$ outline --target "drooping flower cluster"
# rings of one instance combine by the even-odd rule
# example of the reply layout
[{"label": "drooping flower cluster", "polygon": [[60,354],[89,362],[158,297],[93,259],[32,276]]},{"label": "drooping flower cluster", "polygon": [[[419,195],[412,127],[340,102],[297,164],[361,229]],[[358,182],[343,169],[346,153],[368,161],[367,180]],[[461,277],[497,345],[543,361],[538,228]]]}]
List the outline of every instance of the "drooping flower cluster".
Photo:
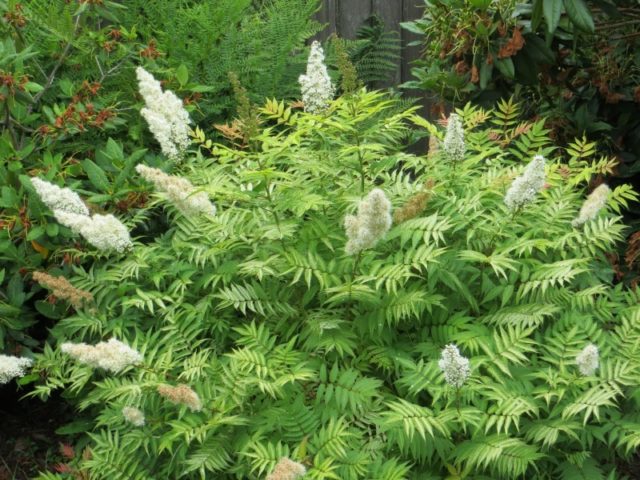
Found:
[{"label": "drooping flower cluster", "polygon": [[110,214],[105,215],[97,214],[90,216],[80,215],[57,210],[53,213],[59,223],[66,226],[71,229],[74,233],[82,235],[89,243],[98,249],[106,252],[113,251],[121,253],[132,247],[131,239],[127,228],[117,218]]},{"label": "drooping flower cluster", "polygon": [[458,349],[453,343],[449,345],[445,346],[441,354],[441,358],[438,363],[439,368],[443,371],[446,382],[453,387],[460,388],[469,376],[470,372],[469,360],[461,355]]},{"label": "drooping flower cluster", "polygon": [[611,189],[605,184],[601,184],[589,195],[582,206],[578,216],[572,222],[573,227],[577,227],[595,218],[600,210],[604,207],[611,192]]},{"label": "drooping flower cluster", "polygon": [[122,414],[126,421],[134,425],[135,426],[140,427],[145,425],[145,417],[143,412],[139,409],[135,407],[131,407],[127,406],[122,409]]},{"label": "drooping flower cluster", "polygon": [[36,177],[32,177],[31,182],[42,202],[46,205],[53,211],[57,210],[82,215],[89,215],[88,209],[77,193],[68,188],[61,188],[49,182]]},{"label": "drooping flower cluster", "polygon": [[155,188],[160,191],[165,193],[168,200],[174,204],[181,212],[187,216],[201,214],[215,215],[216,209],[209,199],[205,192],[196,192],[195,188],[187,179],[177,176],[172,176],[165,173],[158,169],[140,164],[136,166],[136,171],[146,180],[154,184]]},{"label": "drooping flower cluster", "polygon": [[375,188],[359,203],[357,215],[348,215],[345,217],[344,224],[348,241],[345,248],[347,254],[355,254],[372,247],[381,239],[392,225],[391,204],[382,190]]},{"label": "drooping flower cluster", "polygon": [[89,211],[78,195],[68,188],[62,188],[35,177],[31,181],[40,198],[52,211],[57,221],[83,237],[92,245],[100,250],[123,252],[132,246],[129,233],[125,226],[112,215],[105,215],[95,214],[91,216]]},{"label": "drooping flower cluster", "polygon": [[139,87],[139,91],[145,101],[146,107],[141,109],[141,114],[148,124],[151,132],[159,143],[164,154],[171,159],[176,160],[180,159],[190,142],[189,137],[189,128],[190,118],[181,101],[172,91],[168,90],[163,91],[160,82],[142,67],[137,67],[136,71]]},{"label": "drooping flower cluster", "polygon": [[196,412],[202,410],[202,404],[198,394],[187,385],[181,384],[174,386],[165,384],[157,386],[157,390],[160,395],[175,404],[180,404],[185,405],[193,411]]},{"label": "drooping flower cluster", "polygon": [[115,338],[112,338],[105,342],[100,342],[95,345],[90,345],[83,343],[62,343],[61,350],[80,362],[95,368],[101,368],[114,373],[118,373],[131,365],[135,365],[141,363],[143,359],[141,354]]},{"label": "drooping flower cluster", "polygon": [[0,384],[5,384],[15,378],[24,376],[27,368],[33,364],[33,360],[28,358],[23,358],[12,356],[0,355]]},{"label": "drooping flower cluster", "polygon": [[278,462],[271,473],[267,478],[267,480],[297,480],[303,477],[306,473],[306,469],[303,465],[283,456]]},{"label": "drooping flower cluster", "polygon": [[321,113],[326,110],[335,93],[335,89],[328,74],[327,68],[324,62],[324,53],[319,41],[314,41],[311,46],[311,50],[308,60],[306,74],[300,75],[299,80],[305,111],[315,114]]},{"label": "drooping flower cluster", "polygon": [[599,366],[599,352],[597,347],[593,344],[588,344],[576,357],[576,361],[579,370],[581,374],[585,376],[589,376],[593,375]]},{"label": "drooping flower cluster", "polygon": [[545,183],[545,160],[543,156],[537,154],[527,166],[522,174],[514,180],[507,192],[504,199],[505,203],[510,210],[514,211],[521,208],[534,200],[536,196],[543,187]]},{"label": "drooping flower cluster", "polygon": [[55,277],[44,272],[34,272],[32,278],[42,286],[51,290],[53,295],[59,299],[66,300],[76,308],[80,308],[93,300],[93,295],[89,292],[76,288],[64,277]]},{"label": "drooping flower cluster", "polygon": [[447,158],[453,162],[457,162],[463,160],[466,150],[463,125],[460,117],[453,112],[449,117],[445,136],[443,144],[443,150]]}]

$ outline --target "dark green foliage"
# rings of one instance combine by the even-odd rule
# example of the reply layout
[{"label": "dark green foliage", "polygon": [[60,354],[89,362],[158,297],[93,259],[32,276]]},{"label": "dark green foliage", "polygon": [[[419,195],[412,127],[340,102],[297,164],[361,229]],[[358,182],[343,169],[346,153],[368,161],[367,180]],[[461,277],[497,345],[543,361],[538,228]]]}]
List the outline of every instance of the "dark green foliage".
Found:
[{"label": "dark green foliage", "polygon": [[425,90],[437,101],[445,99],[459,105],[470,100],[489,107],[499,98],[514,96],[528,107],[527,116],[544,116],[561,141],[584,135],[598,141],[600,150],[612,152],[619,157],[620,165],[615,174],[624,177],[636,175],[639,169],[640,123],[637,113],[639,102],[640,55],[637,48],[639,8],[637,2],[628,0],[602,1],[570,0],[542,0],[486,2],[469,2],[461,0],[427,0],[422,19],[404,25],[413,32],[424,35],[424,56],[412,71],[416,79],[406,85]]},{"label": "dark green foliage", "polygon": [[389,82],[390,77],[397,68],[400,60],[400,41],[398,33],[386,30],[384,22],[379,17],[374,15],[365,21],[364,25],[359,28],[357,32],[355,45],[351,54],[352,60],[356,67],[359,77],[365,84],[375,86],[380,83]]},{"label": "dark green foliage", "polygon": [[273,0],[257,5],[249,0],[195,1],[184,0],[180,1],[166,0],[155,1],[135,0],[127,3],[132,11],[139,12],[140,16],[131,15],[127,17],[128,26],[135,26],[148,36],[157,38],[159,50],[166,55],[165,61],[174,68],[184,64],[194,82],[206,85],[208,100],[205,104],[208,116],[228,115],[234,106],[228,76],[229,72],[235,72],[253,99],[261,102],[266,98],[277,97],[292,98],[299,95],[298,77],[304,70],[306,59],[303,49],[305,41],[319,31],[319,25],[310,18],[318,7],[318,0]]}]

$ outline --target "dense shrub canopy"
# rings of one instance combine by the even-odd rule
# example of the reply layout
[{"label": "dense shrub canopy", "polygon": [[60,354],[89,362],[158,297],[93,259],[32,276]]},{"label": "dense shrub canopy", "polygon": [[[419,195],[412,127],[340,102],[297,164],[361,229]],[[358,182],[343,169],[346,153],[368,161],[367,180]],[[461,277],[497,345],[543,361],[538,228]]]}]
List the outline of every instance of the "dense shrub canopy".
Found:
[{"label": "dense shrub canopy", "polygon": [[[557,162],[562,151],[551,144],[541,123],[517,123],[517,106],[505,101],[491,112],[469,107],[458,111],[465,134],[462,159],[446,155],[446,133],[382,94],[363,90],[335,100],[324,114],[311,115],[271,100],[257,112],[260,127],[244,148],[208,143],[198,129],[193,136],[201,144],[173,172],[187,177],[216,201],[217,215],[186,215],[172,206],[166,193],[156,196],[151,208],[165,210],[169,227],[149,242],[135,241],[130,253],[74,271],[73,285],[92,294],[95,303],[60,321],[53,333],[57,341],[96,343],[113,337],[141,353],[143,361],[115,374],[88,366],[86,356],[68,355],[52,344],[35,366],[44,377],[33,393],[45,397],[60,387],[84,414],[68,431],[89,429],[91,453],[73,467],[99,478],[264,478],[283,456],[305,465],[308,478],[363,479],[440,478],[623,478],[616,463],[640,446],[638,410],[640,315],[636,293],[608,285],[613,272],[603,256],[623,234],[618,211],[634,194],[628,187],[618,187],[609,195],[607,206],[578,228],[571,225],[579,212],[587,179],[608,167],[581,141],[567,147],[568,163]],[[360,201],[377,188],[393,205],[394,224],[360,251],[346,252],[345,215],[366,223]],[[544,185],[526,202],[509,210],[504,195],[534,156],[543,155]],[[412,123],[432,136],[432,149],[427,157],[402,152]],[[95,354],[93,347],[82,347],[84,355]]]}]

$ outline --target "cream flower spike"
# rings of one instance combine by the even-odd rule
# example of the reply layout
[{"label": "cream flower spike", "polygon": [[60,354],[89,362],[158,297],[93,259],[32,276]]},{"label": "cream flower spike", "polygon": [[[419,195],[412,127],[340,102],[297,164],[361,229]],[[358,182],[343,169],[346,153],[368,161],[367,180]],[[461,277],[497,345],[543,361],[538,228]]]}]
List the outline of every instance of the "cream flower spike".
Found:
[{"label": "cream flower spike", "polygon": [[95,368],[100,368],[114,373],[118,373],[129,366],[138,364],[142,362],[143,358],[141,354],[115,338],[112,338],[105,342],[100,342],[95,345],[90,345],[83,343],[74,343],[66,342],[61,345],[61,351],[67,354],[75,359],[79,362]]},{"label": "cream flower spike", "polygon": [[449,117],[445,136],[443,144],[443,150],[447,158],[454,162],[463,161],[466,150],[464,135],[464,131],[462,121],[458,115],[453,112]]},{"label": "cream flower spike", "polygon": [[611,189],[605,184],[601,184],[589,195],[583,204],[577,218],[572,221],[572,225],[576,227],[580,226],[589,221],[594,219],[605,205],[611,193]]},{"label": "cream flower spike", "polygon": [[299,80],[305,111],[310,113],[317,114],[326,110],[335,93],[335,89],[328,74],[327,68],[324,62],[324,53],[319,41],[314,41],[311,46],[311,50],[308,60],[306,74],[300,75]]},{"label": "cream flower spike", "polygon": [[504,202],[510,210],[517,210],[523,207],[533,201],[545,184],[545,160],[543,156],[537,154],[533,159],[526,167],[523,173],[515,179],[505,195]]},{"label": "cream flower spike", "polygon": [[57,210],[80,215],[89,215],[88,209],[77,193],[68,188],[61,188],[47,181],[33,176],[30,180],[42,202],[52,210]]},{"label": "cream flower spike", "polygon": [[141,164],[136,166],[136,171],[146,180],[154,184],[157,190],[165,193],[168,200],[176,206],[181,212],[187,216],[201,214],[215,215],[216,209],[205,192],[197,192],[196,188],[186,179],[178,176],[169,175],[158,169]]},{"label": "cream flower spike", "polygon": [[461,355],[458,349],[454,344],[449,344],[443,350],[438,365],[443,372],[446,382],[453,387],[460,388],[466,381],[470,374],[469,360]]},{"label": "cream flower spike", "polygon": [[383,237],[390,228],[392,223],[391,208],[391,204],[384,193],[381,189],[375,188],[359,203],[357,215],[347,215],[344,221],[344,225],[348,240],[345,249],[346,253],[352,255],[372,247]]},{"label": "cream flower spike", "polygon": [[172,160],[180,160],[190,143],[189,134],[190,117],[185,109],[182,101],[170,90],[163,91],[160,82],[142,67],[137,67],[136,71],[139,87],[139,91],[145,102],[146,106],[141,109],[141,114],[148,124],[150,130],[160,145],[163,153]]}]

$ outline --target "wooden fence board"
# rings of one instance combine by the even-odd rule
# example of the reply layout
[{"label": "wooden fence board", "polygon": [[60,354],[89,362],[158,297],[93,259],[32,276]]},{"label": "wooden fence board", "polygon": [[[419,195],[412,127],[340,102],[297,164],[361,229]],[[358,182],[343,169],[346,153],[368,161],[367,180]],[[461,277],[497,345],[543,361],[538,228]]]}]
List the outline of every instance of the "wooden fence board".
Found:
[{"label": "wooden fence board", "polygon": [[[324,41],[334,33],[343,38],[354,39],[358,29],[369,16],[374,13],[379,15],[385,23],[385,29],[398,32],[401,43],[401,57],[392,78],[387,83],[394,86],[407,81],[411,79],[411,63],[420,57],[421,46],[408,47],[408,43],[420,39],[420,37],[401,28],[400,23],[417,19],[421,16],[424,6],[424,0],[322,0],[322,7],[315,18],[327,26],[324,31],[319,34],[314,38]],[[412,92],[419,96],[420,92]],[[427,109],[428,105],[422,105]]]},{"label": "wooden fence board", "polygon": [[326,24],[326,28],[315,37],[315,38],[321,41],[328,39],[332,34],[337,33],[337,2],[340,0],[323,0],[321,8],[316,15],[316,19],[322,24]]},{"label": "wooden fence board", "polygon": [[341,37],[352,39],[356,37],[356,33],[358,29],[371,14],[371,0],[340,0],[338,4],[338,30]]}]

